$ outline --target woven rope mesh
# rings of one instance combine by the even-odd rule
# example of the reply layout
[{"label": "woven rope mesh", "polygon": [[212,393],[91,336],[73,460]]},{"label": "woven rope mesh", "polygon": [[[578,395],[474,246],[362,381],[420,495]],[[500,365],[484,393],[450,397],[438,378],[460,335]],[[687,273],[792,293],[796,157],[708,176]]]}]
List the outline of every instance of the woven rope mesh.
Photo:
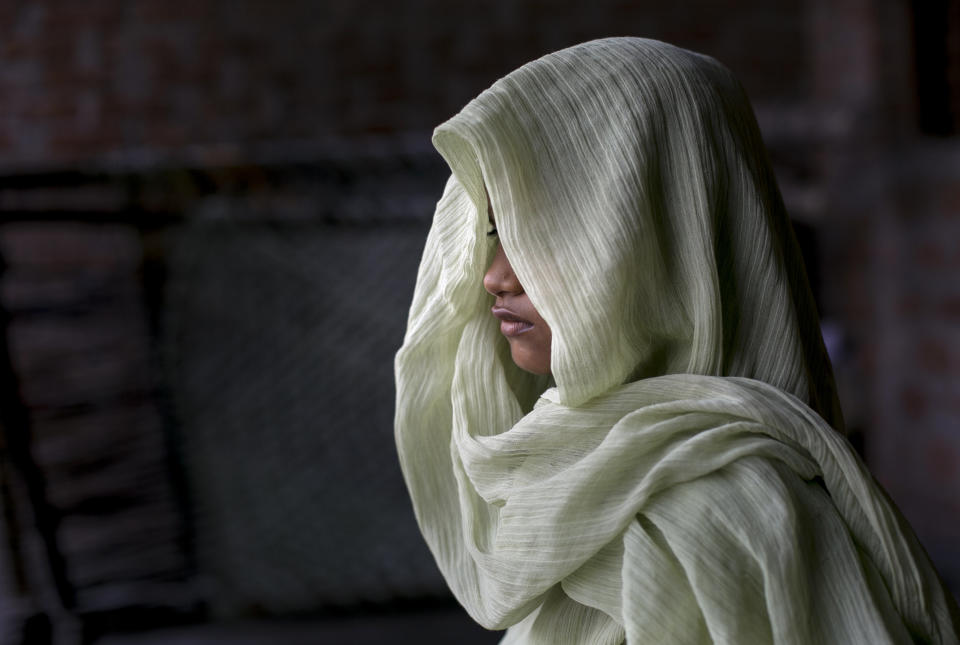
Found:
[{"label": "woven rope mesh", "polygon": [[308,611],[324,606],[442,594],[444,585],[417,530],[397,462],[392,431],[394,396],[392,357],[401,342],[426,223],[373,227],[299,224],[269,225],[248,220],[244,223],[194,223],[179,231],[170,256],[164,336],[167,371],[195,513],[199,568],[209,577],[214,609],[221,615],[237,615],[252,609],[274,613]]}]

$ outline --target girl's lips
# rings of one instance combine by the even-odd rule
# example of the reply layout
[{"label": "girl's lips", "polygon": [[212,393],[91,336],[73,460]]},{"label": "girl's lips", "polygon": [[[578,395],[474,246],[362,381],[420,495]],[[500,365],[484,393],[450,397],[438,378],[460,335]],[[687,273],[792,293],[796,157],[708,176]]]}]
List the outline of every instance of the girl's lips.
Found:
[{"label": "girl's lips", "polygon": [[533,329],[533,324],[531,323],[519,321],[502,321],[500,324],[501,333],[509,337],[517,336]]},{"label": "girl's lips", "polygon": [[491,310],[494,316],[501,320],[500,329],[504,335],[510,337],[517,336],[533,329],[534,324],[518,316],[513,312],[505,308],[495,306]]}]

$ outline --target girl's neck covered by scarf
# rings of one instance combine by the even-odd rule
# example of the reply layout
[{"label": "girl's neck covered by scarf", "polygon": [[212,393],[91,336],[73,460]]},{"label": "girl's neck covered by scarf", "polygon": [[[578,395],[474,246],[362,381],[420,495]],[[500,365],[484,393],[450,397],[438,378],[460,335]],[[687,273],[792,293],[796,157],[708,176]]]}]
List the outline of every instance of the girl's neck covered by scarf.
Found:
[{"label": "girl's neck covered by scarf", "polygon": [[[403,346],[396,357],[398,452],[420,527],[451,589],[470,614],[487,628],[507,628],[506,643],[820,643],[957,642],[957,612],[911,531],[843,439],[841,415],[803,267],[748,99],[729,71],[710,58],[652,40],[615,38],[589,42],[535,60],[500,80],[436,130],[433,141],[452,169],[426,242]],[[551,382],[515,367],[481,282],[496,246],[486,234],[488,205],[493,207],[501,244],[530,300],[552,330]]]}]

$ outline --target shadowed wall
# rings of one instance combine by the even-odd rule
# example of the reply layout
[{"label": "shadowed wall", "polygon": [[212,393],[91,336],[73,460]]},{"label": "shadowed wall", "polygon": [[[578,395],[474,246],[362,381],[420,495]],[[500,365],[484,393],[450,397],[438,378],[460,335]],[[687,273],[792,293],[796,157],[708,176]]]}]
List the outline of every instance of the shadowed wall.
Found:
[{"label": "shadowed wall", "polygon": [[[501,75],[549,51],[602,35],[636,35],[662,39],[715,56],[740,77],[754,103],[786,201],[804,241],[849,425],[872,470],[908,516],[948,583],[960,583],[960,343],[960,148],[957,137],[960,87],[960,3],[800,0],[765,2],[490,1],[482,5],[435,0],[330,2],[95,0],[87,2],[0,2],[0,253],[5,261],[0,301],[11,316],[7,336],[17,397],[29,421],[3,430],[28,440],[37,476],[10,451],[8,533],[24,534],[1,566],[18,618],[39,610],[92,639],[125,626],[229,616],[285,613],[442,594],[427,553],[419,543],[392,452],[390,359],[400,340],[420,244],[447,171],[429,145],[430,130]],[[393,521],[381,544],[359,524],[364,506]],[[336,567],[362,553],[357,566],[383,575],[367,582]],[[164,605],[170,613],[126,620],[121,610]],[[37,529],[31,512],[39,493],[54,521]],[[75,598],[58,597],[47,570],[58,567]],[[236,558],[254,559],[261,551],[265,570],[243,577]],[[363,386],[378,394],[369,406],[359,406],[349,393]],[[324,415],[342,402],[358,412],[335,419]],[[356,499],[341,497],[335,479],[352,481]],[[341,365],[355,382],[329,377]],[[23,561],[26,579],[17,583],[14,564]]]}]

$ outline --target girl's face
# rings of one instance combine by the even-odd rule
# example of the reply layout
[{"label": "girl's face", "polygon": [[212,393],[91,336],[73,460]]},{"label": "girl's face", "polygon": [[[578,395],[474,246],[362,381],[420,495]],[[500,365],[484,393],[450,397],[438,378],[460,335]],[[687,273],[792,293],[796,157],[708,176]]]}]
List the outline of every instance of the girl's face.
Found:
[{"label": "girl's face", "polygon": [[[510,344],[512,358],[516,365],[522,369],[535,374],[549,374],[551,370],[551,346],[552,334],[549,327],[533,306],[519,281],[515,275],[501,245],[498,241],[495,257],[484,275],[483,281],[484,289],[497,298],[491,313],[500,320],[500,329]],[[497,235],[491,210],[488,214],[493,229],[490,234]]]}]

